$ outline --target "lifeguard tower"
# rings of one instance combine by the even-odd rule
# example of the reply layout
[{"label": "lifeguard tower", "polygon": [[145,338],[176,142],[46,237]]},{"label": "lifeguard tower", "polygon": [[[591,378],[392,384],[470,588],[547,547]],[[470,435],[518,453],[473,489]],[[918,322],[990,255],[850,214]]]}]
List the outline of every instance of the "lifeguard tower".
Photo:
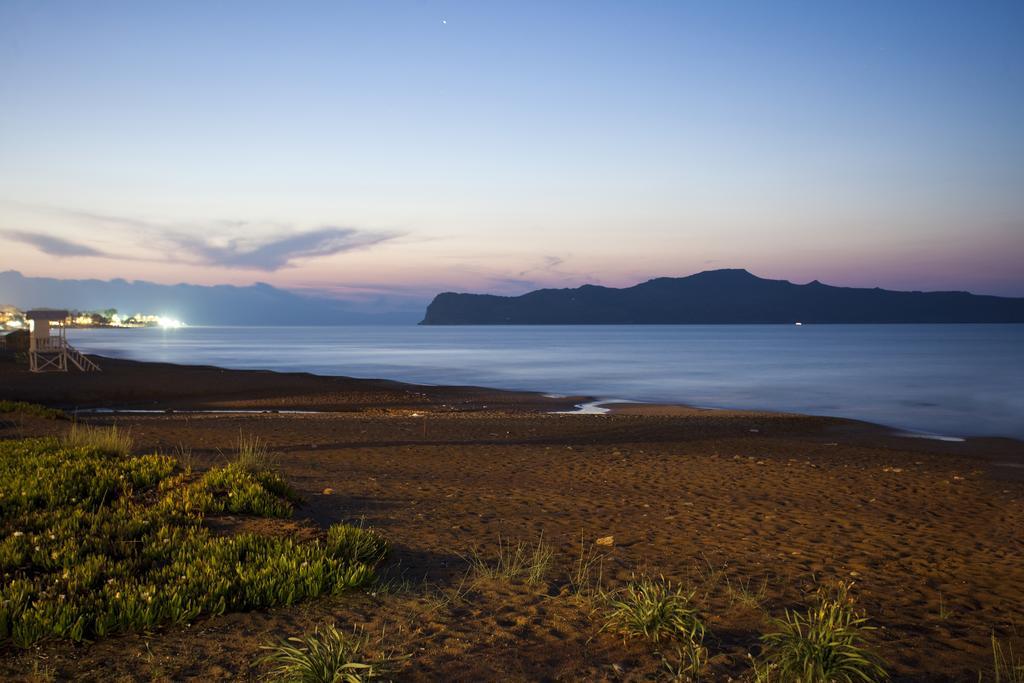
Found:
[{"label": "lifeguard tower", "polygon": [[51,309],[35,309],[27,312],[24,316],[30,321],[29,364],[31,372],[44,372],[51,371],[68,372],[69,364],[81,371],[100,371],[99,366],[79,351],[67,343],[66,334],[66,324],[69,314],[67,310]]}]

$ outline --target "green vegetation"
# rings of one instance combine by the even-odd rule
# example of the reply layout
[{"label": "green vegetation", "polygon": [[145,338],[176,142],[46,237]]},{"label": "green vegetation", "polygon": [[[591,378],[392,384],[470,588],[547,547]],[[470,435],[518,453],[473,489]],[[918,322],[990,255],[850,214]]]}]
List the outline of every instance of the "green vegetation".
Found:
[{"label": "green vegetation", "polygon": [[22,401],[14,401],[4,400],[0,402],[0,413],[16,413],[48,419],[64,419],[65,415],[62,411],[35,404]]},{"label": "green vegetation", "polygon": [[167,492],[158,504],[162,510],[182,516],[198,513],[215,513],[252,514],[257,516],[284,518],[291,516],[294,503],[299,502],[299,497],[283,478],[270,471],[250,471],[233,462],[224,466],[211,469],[196,482],[186,483],[190,475],[185,474],[163,483],[160,487]]},{"label": "green vegetation", "polygon": [[94,426],[76,422],[72,425],[70,431],[62,438],[62,444],[65,448],[74,449],[79,448],[92,449],[112,455],[129,456],[134,446],[134,442],[129,430],[120,429],[116,425],[109,427]]},{"label": "green vegetation", "polygon": [[237,452],[234,463],[243,469],[254,471],[264,471],[270,469],[272,465],[272,456],[267,445],[258,435],[240,433],[238,441]]},{"label": "green vegetation", "polygon": [[346,561],[374,566],[384,559],[389,550],[389,544],[383,537],[371,530],[358,526],[342,524],[337,524],[328,529],[326,545],[327,551],[333,556]]},{"label": "green vegetation", "polygon": [[359,683],[381,677],[391,662],[387,659],[371,662],[363,661],[362,652],[366,645],[367,640],[356,632],[349,636],[330,624],[322,629],[316,629],[312,635],[299,638],[293,637],[278,645],[264,648],[271,651],[263,660],[275,666],[271,673],[277,680],[298,683]]},{"label": "green vegetation", "polygon": [[642,637],[654,643],[676,639],[686,642],[702,642],[705,635],[706,629],[693,602],[694,592],[687,592],[661,577],[657,579],[643,577],[627,584],[624,588],[607,596],[609,611],[606,627],[614,628],[625,637]]},{"label": "green vegetation", "polygon": [[867,619],[856,612],[849,590],[852,584],[841,583],[832,591],[820,588],[815,605],[803,613],[787,611],[783,619],[775,621],[777,630],[762,637],[763,649],[760,661],[754,662],[757,680],[766,683],[770,681],[809,683],[846,683],[878,681],[888,678],[882,662],[867,649],[863,634],[872,628],[865,625]]},{"label": "green vegetation", "polygon": [[0,442],[0,643],[26,647],[46,638],[84,639],[147,629],[160,624],[189,622],[198,616],[282,605],[368,583],[386,546],[374,533],[354,527],[338,526],[329,529],[327,541],[298,542],[292,539],[248,534],[213,536],[203,524],[204,514],[221,511],[287,517],[296,498],[284,480],[271,472],[246,470],[234,463],[211,470],[192,482],[186,474],[175,475],[176,461],[165,455],[126,456],[123,438],[97,437],[94,429],[70,440],[40,439]]}]

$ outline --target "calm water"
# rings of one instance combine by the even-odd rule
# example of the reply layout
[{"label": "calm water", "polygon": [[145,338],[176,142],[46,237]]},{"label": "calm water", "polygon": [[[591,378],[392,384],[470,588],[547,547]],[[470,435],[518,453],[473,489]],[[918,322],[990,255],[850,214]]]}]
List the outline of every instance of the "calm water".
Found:
[{"label": "calm water", "polygon": [[645,401],[676,402],[702,406],[770,409],[852,417],[906,429],[953,436],[1002,435],[1024,438],[1024,325],[918,325],[738,326],[424,327],[207,328],[118,330],[71,330],[70,341],[87,352],[134,359],[393,379],[426,384],[467,384]]}]

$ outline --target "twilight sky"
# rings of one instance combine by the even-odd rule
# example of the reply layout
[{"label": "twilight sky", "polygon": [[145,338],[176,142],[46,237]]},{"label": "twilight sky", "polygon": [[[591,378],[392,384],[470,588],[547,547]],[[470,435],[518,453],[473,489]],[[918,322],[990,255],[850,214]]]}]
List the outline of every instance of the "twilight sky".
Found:
[{"label": "twilight sky", "polygon": [[64,2],[1,0],[0,5],[0,267],[34,275],[247,284],[255,281],[398,305],[448,290],[520,293],[539,286],[620,285],[719,267],[744,267],[763,277],[904,289],[958,289],[1024,297],[1024,2],[1013,1],[674,2]]}]

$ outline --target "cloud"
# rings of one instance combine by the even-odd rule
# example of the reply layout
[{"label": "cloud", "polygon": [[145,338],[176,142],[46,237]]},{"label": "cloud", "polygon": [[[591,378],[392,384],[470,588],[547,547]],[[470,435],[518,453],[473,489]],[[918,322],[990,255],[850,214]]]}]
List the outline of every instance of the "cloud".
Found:
[{"label": "cloud", "polygon": [[31,245],[47,254],[62,257],[85,256],[110,258],[115,256],[89,246],[49,235],[22,231],[2,230],[0,234],[7,239]]},{"label": "cloud", "polygon": [[[272,272],[291,266],[295,260],[327,256],[365,248],[400,237],[399,233],[364,230],[347,227],[325,226],[297,233],[291,225],[241,220],[213,220],[190,223],[166,224],[132,217],[56,207],[40,207],[28,205],[15,205],[34,212],[54,215],[78,223],[103,225],[106,231],[116,231],[124,234],[123,244],[132,244],[143,252],[130,257],[137,261],[154,261]],[[60,256],[90,256],[125,259],[129,257],[105,252],[61,238],[20,231],[0,231],[0,235],[33,245],[47,253]],[[236,237],[257,231],[259,236]]]},{"label": "cloud", "polygon": [[219,245],[202,238],[185,235],[167,235],[180,249],[191,255],[199,264],[233,268],[275,271],[288,266],[296,259],[327,256],[368,247],[395,238],[396,234],[374,232],[327,226],[312,231],[289,235],[256,243],[240,239],[229,240],[225,245]]}]

